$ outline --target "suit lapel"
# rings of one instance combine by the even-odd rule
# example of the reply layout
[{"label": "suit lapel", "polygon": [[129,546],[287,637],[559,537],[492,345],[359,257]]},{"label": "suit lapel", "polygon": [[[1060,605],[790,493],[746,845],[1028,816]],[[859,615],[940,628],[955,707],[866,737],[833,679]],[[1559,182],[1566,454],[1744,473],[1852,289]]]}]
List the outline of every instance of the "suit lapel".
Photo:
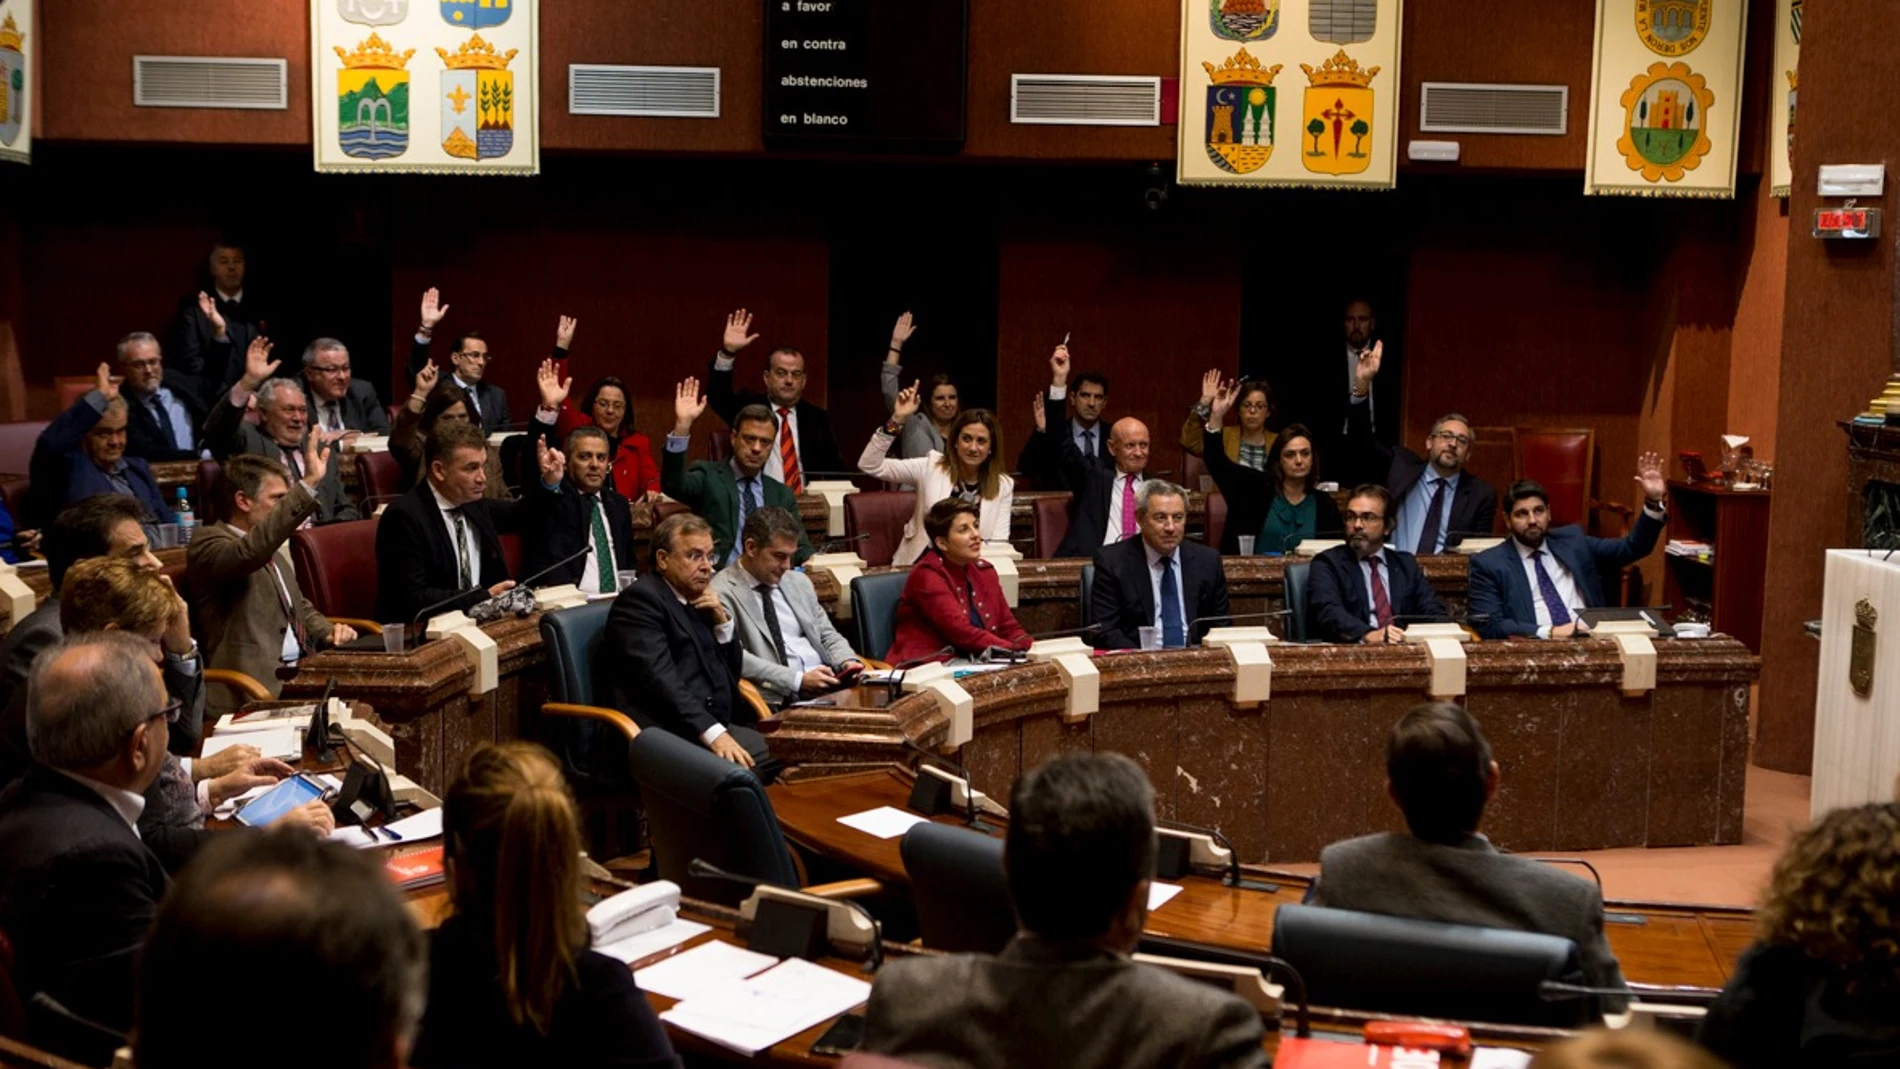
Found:
[{"label": "suit lapel", "polygon": [[1573,584],[1586,607],[1598,607],[1601,600],[1600,583],[1582,536],[1575,535],[1558,539],[1547,539],[1546,544],[1551,550],[1551,555],[1559,560],[1569,570]]},{"label": "suit lapel", "polygon": [[1517,544],[1513,539],[1505,544],[1510,553],[1505,559],[1505,580],[1510,598],[1513,619],[1532,621],[1536,619],[1535,593],[1531,588],[1530,581],[1524,570],[1524,562],[1517,550]]}]

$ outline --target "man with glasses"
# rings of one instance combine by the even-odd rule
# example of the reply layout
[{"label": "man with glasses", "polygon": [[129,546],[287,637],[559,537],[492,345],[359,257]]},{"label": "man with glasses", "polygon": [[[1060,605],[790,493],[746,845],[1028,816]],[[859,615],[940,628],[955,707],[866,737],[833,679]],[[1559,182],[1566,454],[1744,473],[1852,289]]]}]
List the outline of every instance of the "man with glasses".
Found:
[{"label": "man with glasses", "polygon": [[197,431],[205,415],[205,408],[195,390],[186,384],[185,377],[165,367],[157,338],[149,332],[128,333],[117,345],[117,357],[122,377],[119,390],[128,403],[127,454],[151,462],[194,460],[202,455]]},{"label": "man with glasses", "polygon": [[1308,580],[1308,632],[1320,641],[1377,644],[1403,643],[1403,625],[1445,617],[1447,612],[1422,574],[1413,554],[1385,544],[1392,499],[1386,489],[1373,483],[1356,487],[1343,514],[1348,544],[1327,550],[1313,560]]},{"label": "man with glasses", "polygon": [[123,494],[134,498],[145,508],[147,537],[156,537],[155,525],[175,521],[146,459],[128,453],[129,406],[107,364],[101,362],[96,371],[96,385],[41,431],[30,464],[31,487],[21,522],[28,527],[42,527],[64,506],[100,494]]},{"label": "man with glasses", "polygon": [[[295,379],[272,377],[280,363],[270,359],[271,342],[260,337],[247,350],[245,372],[209,416],[204,429],[207,445],[220,460],[239,454],[256,454],[281,462],[295,481],[303,479],[307,436],[315,435],[326,445],[345,435],[310,428],[310,409],[301,386]],[[331,464],[317,487],[318,510],[308,522],[323,524],[359,519],[358,509],[343,489],[337,465]],[[254,397],[259,418],[255,427],[243,418]]]},{"label": "man with glasses", "polygon": [[765,462],[765,473],[784,484],[795,495],[801,493],[811,473],[830,477],[849,470],[840,456],[827,410],[804,399],[807,380],[805,356],[796,348],[781,345],[770,353],[763,375],[764,392],[735,390],[734,370],[738,354],[760,336],[749,332],[754,317],[743,308],[728,316],[720,350],[715,356],[705,386],[712,409],[737,432],[736,418],[743,409],[763,404],[774,417],[774,440]]},{"label": "man with glasses", "polygon": [[332,435],[354,432],[387,435],[391,429],[387,411],[369,381],[353,378],[349,351],[340,340],[325,337],[316,339],[303,351],[302,374],[315,426]]},{"label": "man with glasses", "polygon": [[[169,879],[136,830],[147,792],[159,775],[180,706],[169,697],[146,640],[120,631],[71,636],[39,656],[33,663],[26,720],[34,764],[25,777],[0,795],[0,927],[13,942],[13,978],[24,1001],[42,993],[72,1014],[113,1030],[127,1030],[133,1018],[135,962]],[[117,1044],[36,1006],[30,1012],[27,1039],[35,1045],[87,1065],[107,1065]]]},{"label": "man with glasses", "polygon": [[[480,331],[470,330],[457,335],[451,354],[451,382],[466,391],[475,410],[469,416],[489,432],[511,427],[509,407],[506,392],[485,377],[491,357],[489,346]],[[409,362],[408,375],[413,379],[429,362],[429,351],[435,329],[448,312],[450,305],[441,303],[438,289],[431,287],[422,296],[419,324]]]},{"label": "man with glasses", "polygon": [[[1358,404],[1350,407],[1348,425],[1352,448],[1370,479],[1383,470],[1383,483],[1397,504],[1389,539],[1391,545],[1417,555],[1439,554],[1456,546],[1463,537],[1482,537],[1491,535],[1497,512],[1497,493],[1492,485],[1465,469],[1476,436],[1467,418],[1454,412],[1437,418],[1426,440],[1424,457],[1404,446],[1386,445],[1373,434],[1369,419],[1370,405]],[[1360,365],[1362,377],[1354,389],[1369,391],[1372,378],[1377,374],[1383,354],[1383,343],[1376,343]]]}]

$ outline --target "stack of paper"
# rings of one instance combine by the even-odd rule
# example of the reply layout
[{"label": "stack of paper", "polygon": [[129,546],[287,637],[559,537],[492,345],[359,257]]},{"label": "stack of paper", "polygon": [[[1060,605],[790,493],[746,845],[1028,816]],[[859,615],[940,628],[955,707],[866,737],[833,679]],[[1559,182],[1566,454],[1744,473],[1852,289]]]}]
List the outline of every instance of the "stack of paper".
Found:
[{"label": "stack of paper", "polygon": [[802,959],[791,958],[754,977],[701,988],[693,995],[661,1014],[661,1019],[683,1030],[733,1050],[751,1056],[865,1003],[872,986],[867,982]]},{"label": "stack of paper", "polygon": [[281,725],[219,733],[205,740],[202,749],[202,757],[209,757],[233,746],[243,744],[256,748],[261,756],[291,761],[300,760],[303,752],[302,725]]},{"label": "stack of paper", "polygon": [[715,940],[635,972],[636,983],[643,990],[682,1000],[693,997],[705,991],[720,988],[758,973],[778,963],[778,958],[748,950],[728,943]]}]

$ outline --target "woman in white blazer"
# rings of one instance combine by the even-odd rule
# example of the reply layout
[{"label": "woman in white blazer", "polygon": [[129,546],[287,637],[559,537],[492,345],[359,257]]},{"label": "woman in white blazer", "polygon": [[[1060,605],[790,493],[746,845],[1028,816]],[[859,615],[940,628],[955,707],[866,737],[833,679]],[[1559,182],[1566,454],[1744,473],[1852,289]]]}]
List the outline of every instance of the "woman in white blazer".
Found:
[{"label": "woman in white blazer", "polygon": [[996,415],[985,409],[966,409],[955,417],[946,440],[950,455],[934,450],[918,458],[891,459],[886,456],[910,416],[921,407],[919,382],[898,393],[889,422],[875,432],[860,457],[859,470],[889,482],[910,484],[916,486],[916,506],[893,558],[896,565],[910,565],[929,546],[922,520],[934,504],[947,498],[961,497],[978,505],[982,537],[986,541],[1009,541],[1013,480],[1003,472],[1005,452]]}]

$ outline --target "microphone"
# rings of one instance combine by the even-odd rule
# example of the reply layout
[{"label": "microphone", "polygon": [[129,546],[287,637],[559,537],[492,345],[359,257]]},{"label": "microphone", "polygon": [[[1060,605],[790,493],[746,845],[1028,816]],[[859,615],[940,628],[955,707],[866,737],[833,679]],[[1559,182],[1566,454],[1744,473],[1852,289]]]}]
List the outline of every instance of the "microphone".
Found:
[{"label": "microphone", "polygon": [[1196,645],[1204,641],[1206,636],[1215,626],[1243,621],[1273,619],[1292,615],[1290,608],[1268,612],[1205,617],[1194,620],[1190,629],[1193,634],[1189,644]]},{"label": "microphone", "polygon": [[[948,757],[926,750],[905,736],[905,745],[928,761],[947,766],[955,772],[956,780],[946,778],[938,767],[927,767],[920,761],[917,770],[917,781],[908,804],[913,808],[933,814],[949,810],[957,804],[957,789],[962,788],[967,828],[988,834],[997,830],[981,820],[979,806],[987,801],[998,810],[1003,809],[976,789],[966,767]],[[945,786],[939,787],[926,778],[926,773]],[[1008,815],[1005,809],[1001,815]]]},{"label": "microphone", "polygon": [[74,1026],[94,1038],[111,1041],[115,1047],[123,1046],[129,1042],[127,1035],[74,1013],[44,991],[35,993],[29,1000],[29,1005]]},{"label": "microphone", "polygon": [[957,652],[954,645],[947,644],[937,650],[925,655],[898,663],[891,667],[887,683],[889,690],[888,701],[895,701],[900,695],[905,673],[912,668],[935,662],[944,655],[954,656]]},{"label": "microphone", "polygon": [[[553,564],[525,580],[516,583],[516,588],[530,588],[534,582],[563,567],[593,552],[591,540],[578,551]],[[463,590],[424,609],[411,618],[410,624],[419,622],[437,610],[448,606],[472,593],[479,592],[486,593],[487,587],[477,585]]]},{"label": "microphone", "polygon": [[[868,954],[864,971],[874,973],[882,966],[881,924],[862,904],[846,899],[827,899],[726,870],[696,857],[689,862],[688,873],[695,878],[725,881],[751,888],[753,892],[740,906],[741,917],[754,921],[750,948],[779,956],[820,957],[831,941],[866,944]],[[799,911],[824,922],[823,931],[796,931]]]},{"label": "microphone", "polygon": [[[1027,660],[1028,650],[993,645],[980,652],[975,659],[981,663],[1024,664]],[[1077,636],[1091,635],[1103,629],[1103,624],[1091,624],[1081,627],[1029,635],[1032,641]]]},{"label": "microphone", "polygon": [[[1279,888],[1275,885],[1243,880],[1237,852],[1225,835],[1217,829],[1201,827],[1182,822],[1156,820],[1157,835],[1163,838],[1158,855],[1158,873],[1171,879],[1185,874],[1194,862],[1225,869],[1221,882],[1224,886],[1275,893]],[[1160,863],[1165,858],[1172,872],[1160,872]]]},{"label": "microphone", "polygon": [[1076,637],[1090,635],[1103,629],[1104,625],[1100,623],[1093,623],[1086,626],[1059,630],[1042,633],[1032,633],[1029,637],[1035,641],[1075,636]]},{"label": "microphone", "polygon": [[[328,709],[328,703],[336,687],[336,682],[333,676],[326,680],[326,686],[312,712],[306,734],[306,744],[315,747],[317,761],[327,765],[335,759],[336,737],[332,735]],[[295,666],[288,666],[294,674]]]},{"label": "microphone", "polygon": [[829,553],[849,546],[855,543],[867,541],[872,537],[868,531],[854,536],[850,536],[829,540],[820,544],[815,550],[815,554]]},{"label": "microphone", "polygon": [[532,588],[536,582],[593,552],[594,548],[591,540],[583,545],[581,549],[539,571],[532,576],[517,583],[517,587],[525,587]]},{"label": "microphone", "polygon": [[458,591],[450,596],[419,610],[409,621],[411,627],[438,610],[449,606],[472,594],[479,593],[486,594],[487,587],[476,585]]},{"label": "microphone", "polygon": [[1438,623],[1479,624],[1488,623],[1491,619],[1491,615],[1482,613],[1459,616],[1448,614],[1422,614],[1400,615],[1392,617],[1391,622],[1394,626],[1416,623]]}]

